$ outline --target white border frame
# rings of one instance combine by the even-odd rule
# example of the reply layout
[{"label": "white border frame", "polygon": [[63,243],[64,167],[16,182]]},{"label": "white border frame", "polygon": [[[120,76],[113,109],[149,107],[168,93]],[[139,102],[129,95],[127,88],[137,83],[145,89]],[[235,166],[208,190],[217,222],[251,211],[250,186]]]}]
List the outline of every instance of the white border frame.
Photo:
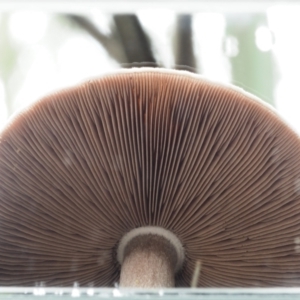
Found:
[{"label": "white border frame", "polygon": [[78,13],[82,14],[91,12],[97,10],[101,10],[101,12],[118,13],[131,13],[140,9],[169,9],[178,12],[185,13],[189,13],[205,11],[216,12],[255,12],[264,11],[270,7],[277,4],[292,5],[299,5],[299,0],[184,0],[186,1],[178,0],[0,0],[0,12],[18,10],[40,10],[58,13]]}]

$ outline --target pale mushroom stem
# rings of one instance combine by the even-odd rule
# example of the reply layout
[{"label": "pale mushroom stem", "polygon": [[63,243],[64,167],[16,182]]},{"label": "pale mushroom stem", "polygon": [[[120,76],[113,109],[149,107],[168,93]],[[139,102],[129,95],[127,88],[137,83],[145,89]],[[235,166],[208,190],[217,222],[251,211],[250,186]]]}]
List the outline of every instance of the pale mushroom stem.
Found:
[{"label": "pale mushroom stem", "polygon": [[174,287],[175,281],[175,275],[176,253],[174,249],[169,249],[172,247],[168,241],[161,237],[148,235],[135,238],[128,246],[130,249],[125,255],[121,270],[120,281],[120,287],[139,287],[143,288],[166,287]]},{"label": "pale mushroom stem", "polygon": [[[132,232],[132,236],[129,235],[121,242],[118,254],[121,265],[120,284],[121,287],[146,288],[173,287],[175,286],[175,274],[182,265],[183,257],[183,251],[180,243],[175,236],[171,236],[170,232],[165,231],[155,228],[154,231],[156,231],[163,234],[163,235],[148,233],[149,228],[141,229],[146,232],[141,233],[139,228],[136,232]],[[149,227],[151,232],[153,228]],[[137,231],[139,234],[135,235]]]}]

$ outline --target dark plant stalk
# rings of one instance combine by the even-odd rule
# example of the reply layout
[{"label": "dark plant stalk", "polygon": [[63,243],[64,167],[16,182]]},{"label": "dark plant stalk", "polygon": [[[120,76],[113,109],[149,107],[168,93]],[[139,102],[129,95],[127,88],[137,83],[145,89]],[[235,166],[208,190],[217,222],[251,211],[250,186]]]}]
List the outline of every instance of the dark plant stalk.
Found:
[{"label": "dark plant stalk", "polygon": [[126,57],[122,44],[116,35],[117,34],[113,34],[110,36],[108,36],[102,33],[95,25],[95,24],[85,17],[77,15],[67,15],[68,19],[69,18],[87,32],[97,41],[100,43],[111,57],[121,64],[125,63],[127,62]]},{"label": "dark plant stalk", "polygon": [[147,36],[142,27],[137,16],[133,14],[121,14],[119,15],[114,15],[114,21],[125,53],[130,66],[137,64],[137,65],[150,66],[158,66],[152,52],[151,46]]},{"label": "dark plant stalk", "polygon": [[192,72],[196,72],[196,64],[193,46],[192,18],[191,14],[180,14],[177,18],[176,34],[175,39],[175,57],[176,69],[183,70],[187,70]]}]

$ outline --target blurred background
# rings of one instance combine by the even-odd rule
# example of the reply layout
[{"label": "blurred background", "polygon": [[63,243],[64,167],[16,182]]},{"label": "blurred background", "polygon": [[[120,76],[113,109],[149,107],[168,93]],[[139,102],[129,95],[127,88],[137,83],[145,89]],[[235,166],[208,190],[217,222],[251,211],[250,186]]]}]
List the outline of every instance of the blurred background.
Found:
[{"label": "blurred background", "polygon": [[91,0],[79,1],[63,0],[59,1],[35,0],[0,0],[0,130],[4,126],[11,114],[49,93],[122,68],[148,66],[182,69],[201,74],[218,81],[233,83],[256,95],[277,108],[280,115],[300,134],[300,36],[300,1],[199,1],[193,0],[155,1],[117,1]]}]

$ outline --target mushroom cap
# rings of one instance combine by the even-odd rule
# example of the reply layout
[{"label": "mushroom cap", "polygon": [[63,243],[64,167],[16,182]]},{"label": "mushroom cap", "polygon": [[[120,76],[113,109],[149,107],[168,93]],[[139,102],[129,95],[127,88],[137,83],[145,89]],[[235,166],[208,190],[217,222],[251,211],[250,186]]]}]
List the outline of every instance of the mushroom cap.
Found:
[{"label": "mushroom cap", "polygon": [[16,285],[27,286],[42,282],[47,286],[67,286],[76,282],[80,285],[109,286],[118,281],[120,267],[115,256],[118,243],[126,233],[135,228],[145,226],[158,226],[175,233],[185,249],[185,261],[182,269],[176,276],[176,286],[189,286],[196,261],[201,259],[202,267],[198,286],[291,286],[300,284],[300,263],[298,249],[300,229],[300,139],[271,109],[239,89],[214,83],[186,72],[143,69],[111,74],[76,87],[59,92],[44,98],[13,119],[1,134],[0,147],[0,286]]}]

